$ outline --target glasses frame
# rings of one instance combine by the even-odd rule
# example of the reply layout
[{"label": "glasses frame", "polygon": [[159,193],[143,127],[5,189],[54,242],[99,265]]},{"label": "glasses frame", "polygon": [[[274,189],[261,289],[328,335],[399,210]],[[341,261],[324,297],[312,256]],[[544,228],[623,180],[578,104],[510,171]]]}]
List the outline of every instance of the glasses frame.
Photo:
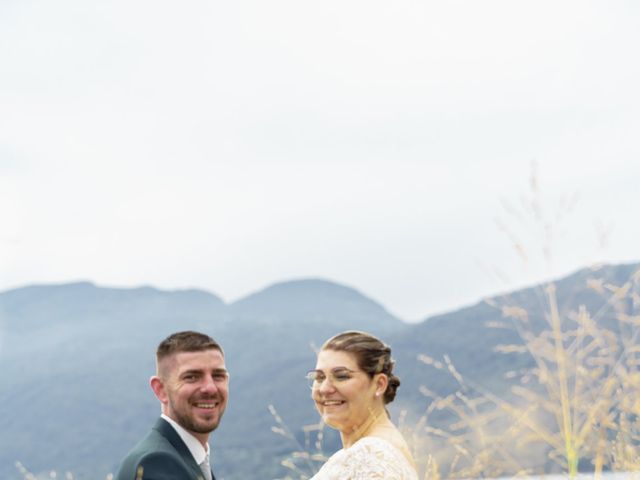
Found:
[{"label": "glasses frame", "polygon": [[[311,390],[319,389],[322,384],[327,380],[335,387],[340,384],[345,382],[353,378],[352,376],[345,378],[339,378],[335,375],[347,373],[349,374],[366,373],[366,372],[359,370],[352,370],[346,367],[335,367],[327,373],[321,370],[313,369],[307,372],[306,377],[308,385]],[[314,377],[319,373],[325,376],[320,382]]]}]

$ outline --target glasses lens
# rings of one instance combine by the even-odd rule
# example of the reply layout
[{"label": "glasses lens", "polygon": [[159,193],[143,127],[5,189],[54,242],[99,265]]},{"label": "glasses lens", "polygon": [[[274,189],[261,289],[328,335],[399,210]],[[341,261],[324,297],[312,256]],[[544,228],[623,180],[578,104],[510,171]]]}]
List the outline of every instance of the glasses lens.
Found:
[{"label": "glasses lens", "polygon": [[306,377],[309,388],[313,389],[315,387],[316,383],[317,373],[313,371],[307,373]]}]

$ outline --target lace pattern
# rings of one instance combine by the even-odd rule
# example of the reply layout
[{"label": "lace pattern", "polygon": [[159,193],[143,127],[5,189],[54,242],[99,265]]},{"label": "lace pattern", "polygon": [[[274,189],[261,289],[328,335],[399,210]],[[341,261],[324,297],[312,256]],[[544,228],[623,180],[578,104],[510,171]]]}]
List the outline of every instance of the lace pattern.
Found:
[{"label": "lace pattern", "polygon": [[340,450],[330,457],[320,470],[311,480],[374,480],[378,479],[393,480],[417,480],[417,473],[400,450],[386,440],[376,437],[364,437],[347,449]]}]

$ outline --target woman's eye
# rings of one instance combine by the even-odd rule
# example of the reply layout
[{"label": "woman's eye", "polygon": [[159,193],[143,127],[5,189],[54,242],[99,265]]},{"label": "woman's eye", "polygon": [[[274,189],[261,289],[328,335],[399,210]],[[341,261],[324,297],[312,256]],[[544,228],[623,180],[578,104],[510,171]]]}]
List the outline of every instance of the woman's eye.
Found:
[{"label": "woman's eye", "polygon": [[345,381],[350,379],[352,377],[347,373],[337,373],[339,374],[335,374],[334,377],[336,380],[337,381]]}]

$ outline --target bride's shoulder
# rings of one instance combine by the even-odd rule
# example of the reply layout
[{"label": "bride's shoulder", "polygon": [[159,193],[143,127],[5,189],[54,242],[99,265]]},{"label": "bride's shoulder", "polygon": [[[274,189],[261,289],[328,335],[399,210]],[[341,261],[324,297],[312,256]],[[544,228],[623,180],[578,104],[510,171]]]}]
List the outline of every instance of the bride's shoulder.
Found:
[{"label": "bride's shoulder", "polygon": [[362,438],[346,449],[341,450],[332,456],[313,480],[370,480],[374,479],[395,480],[417,480],[417,475],[402,453],[394,445],[384,438],[372,436]]},{"label": "bride's shoulder", "polygon": [[372,436],[374,435],[364,437],[357,441],[350,449],[355,451],[362,450],[369,452],[377,451],[389,453],[394,455],[398,454],[402,455],[403,445],[397,443],[396,438],[392,438],[380,436]]},{"label": "bride's shoulder", "polygon": [[378,463],[383,466],[384,470],[389,472],[402,473],[399,478],[413,478],[412,472],[415,475],[415,470],[412,464],[408,459],[404,451],[408,449],[403,439],[399,444],[396,438],[384,436],[368,436],[362,438],[352,446],[349,450],[356,449],[352,452],[357,456],[360,457],[373,464]]},{"label": "bride's shoulder", "polygon": [[363,437],[356,442],[351,448],[359,447],[360,448],[370,447],[377,448],[386,448],[393,447],[393,443],[390,439],[385,437],[371,435]]}]

